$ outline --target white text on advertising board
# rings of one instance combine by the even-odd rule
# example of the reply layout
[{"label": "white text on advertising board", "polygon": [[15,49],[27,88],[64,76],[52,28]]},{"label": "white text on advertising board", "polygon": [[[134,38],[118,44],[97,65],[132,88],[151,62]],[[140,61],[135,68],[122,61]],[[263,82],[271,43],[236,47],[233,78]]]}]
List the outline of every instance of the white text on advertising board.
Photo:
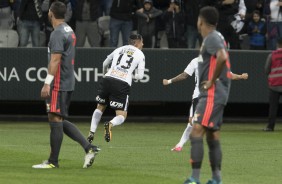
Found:
[{"label": "white text on advertising board", "polygon": [[[25,80],[29,82],[35,82],[39,81],[42,82],[44,81],[48,71],[46,67],[37,68],[35,67],[31,67],[26,69],[24,74],[22,74],[22,70],[17,70],[16,66],[11,68],[7,67],[3,67],[5,68],[0,69],[0,81],[7,82],[13,81],[17,81],[19,82]],[[79,68],[75,69],[75,77],[76,81],[81,82],[98,82],[98,79],[103,76],[102,70],[97,68]],[[150,69],[145,69],[145,71],[144,76],[142,80],[134,80],[132,81],[137,82],[146,83],[150,81],[149,70]],[[22,80],[23,76],[24,75],[24,80],[23,78]]]}]

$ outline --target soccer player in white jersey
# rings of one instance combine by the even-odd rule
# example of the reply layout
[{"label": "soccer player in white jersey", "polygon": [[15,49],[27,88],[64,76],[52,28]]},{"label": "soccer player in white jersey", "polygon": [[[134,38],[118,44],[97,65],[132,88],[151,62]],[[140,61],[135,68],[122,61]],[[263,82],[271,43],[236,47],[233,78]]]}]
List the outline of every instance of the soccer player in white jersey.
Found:
[{"label": "soccer player in white jersey", "polygon": [[[132,79],[142,79],[144,75],[145,65],[145,57],[142,51],[143,45],[143,39],[141,35],[137,34],[134,34],[129,37],[129,45],[123,46],[116,49],[109,55],[107,57],[103,63],[103,68],[104,76],[101,82],[98,90],[98,94],[96,98],[97,103],[97,107],[94,112],[92,117],[90,131],[87,139],[91,143],[94,138],[94,134],[100,121],[102,115],[108,105],[116,111],[116,115],[113,119],[108,122],[105,122],[104,126],[105,130],[105,134],[104,137],[107,142],[111,141],[112,135],[111,129],[115,126],[120,125],[124,122],[127,116],[128,103]],[[107,69],[111,63],[111,66],[107,72]]]},{"label": "soccer player in white jersey", "polygon": [[[198,80],[199,82],[198,69],[198,65],[199,57],[196,57],[189,63],[183,73],[182,73],[171,79],[167,80],[168,79],[163,79],[163,85],[168,85],[188,78],[188,76],[192,76],[194,73],[195,77],[195,86],[194,91],[192,97],[192,103],[189,112],[189,117],[187,126],[183,133],[181,138],[179,142],[176,144],[177,145],[170,150],[178,152],[182,151],[182,149],[185,143],[189,140],[189,136],[191,132],[192,128],[192,118],[194,114],[198,101],[198,97],[200,93],[199,89],[199,85]],[[248,79],[248,74],[244,73],[240,75],[232,73],[232,80]]]}]

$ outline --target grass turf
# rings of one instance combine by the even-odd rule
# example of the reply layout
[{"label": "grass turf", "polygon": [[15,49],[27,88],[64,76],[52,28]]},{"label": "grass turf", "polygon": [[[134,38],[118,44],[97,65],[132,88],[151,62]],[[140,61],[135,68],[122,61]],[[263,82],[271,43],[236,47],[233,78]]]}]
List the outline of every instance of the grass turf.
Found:
[{"label": "grass turf", "polygon": [[[72,141],[65,135],[60,154],[60,169],[40,170],[32,169],[31,165],[40,163],[43,160],[47,159],[50,151],[49,144],[49,127],[47,123],[30,123],[0,122],[0,153],[1,157],[0,166],[0,183],[19,184],[48,184],[52,183],[61,184],[95,183],[96,184],[125,184],[129,183],[140,184],[160,184],[183,183],[186,178],[190,175],[191,169],[189,163],[189,159],[190,143],[188,142],[184,147],[183,151],[179,153],[169,151],[179,140],[186,125],[185,123],[139,123],[127,122],[122,125],[113,128],[113,138],[110,143],[106,143],[103,138],[103,126],[100,124],[96,133],[94,142],[102,148],[102,150],[97,157],[93,166],[87,169],[82,169],[84,158],[84,151],[77,143]],[[223,152],[223,164],[222,169],[223,183],[228,184],[253,184],[257,183],[264,184],[280,184],[282,180],[281,170],[282,162],[282,131],[279,130],[280,126],[278,123],[276,132],[262,132],[261,130],[266,124],[242,124],[226,124],[222,126],[221,141]],[[201,183],[205,184],[210,177],[210,171],[206,143],[205,146],[205,154],[202,166],[201,179]],[[77,125],[86,136],[90,127],[89,123],[77,123]]]}]

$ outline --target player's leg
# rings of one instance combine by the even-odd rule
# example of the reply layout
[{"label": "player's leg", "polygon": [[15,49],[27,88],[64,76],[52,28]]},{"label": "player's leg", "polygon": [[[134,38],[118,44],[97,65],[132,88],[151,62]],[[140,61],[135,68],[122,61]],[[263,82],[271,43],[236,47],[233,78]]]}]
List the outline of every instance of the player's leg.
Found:
[{"label": "player's leg", "polygon": [[83,148],[86,154],[84,163],[83,168],[87,168],[91,166],[93,163],[96,155],[100,150],[100,148],[91,144],[87,140],[83,135],[79,129],[72,123],[66,120],[64,120],[63,123],[64,133],[73,140],[79,143]]},{"label": "player's leg", "polygon": [[121,110],[116,110],[116,115],[113,119],[108,122],[105,122],[104,126],[105,130],[105,134],[104,136],[106,141],[109,142],[111,141],[112,137],[112,127],[120,125],[124,122],[127,116],[127,111]]},{"label": "player's leg", "polygon": [[207,105],[206,99],[200,99],[199,103],[197,105],[195,113],[193,119],[192,118],[193,126],[192,131],[190,135],[191,148],[190,161],[192,168],[192,172],[190,178],[188,178],[185,182],[185,184],[196,183],[200,183],[200,174],[202,162],[204,154],[203,136],[204,136],[206,128],[202,123],[206,120],[202,117],[206,117],[206,115],[208,111],[206,111],[207,108],[211,108]]},{"label": "player's leg", "polygon": [[51,97],[46,100],[46,104],[50,129],[50,144],[51,150],[50,155],[48,161],[45,161],[41,164],[31,166],[34,168],[52,168],[59,167],[58,163],[58,159],[61,146],[63,138],[63,119],[62,114],[58,113],[60,108],[61,108],[61,97],[62,97],[60,92],[52,90],[51,93]]},{"label": "player's leg", "polygon": [[115,110],[116,114],[116,116],[111,120],[109,122],[105,122],[104,126],[105,130],[105,132],[104,137],[107,142],[111,141],[112,137],[112,127],[120,125],[124,122],[127,116],[127,112],[129,104],[129,99],[130,87],[126,82],[114,80],[111,80],[111,84],[112,90],[109,96],[109,104],[111,108]]},{"label": "player's leg", "polygon": [[200,174],[202,162],[204,154],[203,135],[204,137],[205,131],[205,129],[201,124],[195,123],[194,122],[191,134],[191,140],[190,138],[191,144],[191,149],[190,162],[192,167],[192,171],[191,176],[183,183],[186,184],[199,184],[200,182]]},{"label": "player's leg", "polygon": [[190,134],[192,130],[192,118],[194,114],[196,107],[196,106],[198,102],[198,98],[194,98],[192,101],[192,102],[189,112],[189,117],[187,126],[184,131],[180,140],[179,143],[177,143],[175,147],[170,150],[175,151],[181,151],[183,146],[184,146],[185,143],[189,140]]},{"label": "player's leg", "polygon": [[[73,140],[79,143],[83,148],[86,154],[85,157],[85,162],[83,167],[86,168],[92,165],[94,161],[95,156],[98,152],[100,149],[96,146],[91,145],[86,139],[78,128],[72,123],[67,120],[64,119],[62,122],[63,122],[63,132],[69,137]],[[67,117],[68,115],[68,111],[71,99],[71,96],[72,92],[62,91],[64,92],[60,92],[61,96],[61,99],[60,104],[61,104],[60,108],[60,112],[63,117]]]},{"label": "player's leg", "polygon": [[100,81],[99,85],[98,94],[96,97],[97,107],[93,113],[91,121],[90,130],[87,139],[90,143],[94,140],[94,135],[95,133],[102,116],[106,108],[108,103],[108,99],[111,88],[111,85],[109,80],[105,78],[104,78]]},{"label": "player's leg", "polygon": [[209,149],[209,156],[210,164],[212,172],[212,179],[208,181],[208,184],[221,184],[221,170],[222,156],[222,152],[220,142],[220,128],[222,124],[223,120],[223,117],[224,105],[220,104],[214,104],[213,110],[206,132],[206,136],[207,142]]},{"label": "player's leg", "polygon": [[50,155],[48,161],[57,167],[58,167],[58,159],[61,146],[63,138],[63,128],[62,117],[52,113],[49,113],[48,116],[50,128],[50,144],[51,150]]},{"label": "player's leg", "polygon": [[220,142],[220,132],[219,130],[215,131],[207,130],[207,134],[206,132],[207,137],[207,141],[209,149],[209,156],[210,164],[212,172],[212,178],[209,182],[212,184],[214,183],[216,184],[221,182],[221,170],[222,156],[222,152]]},{"label": "player's leg", "polygon": [[95,133],[102,116],[107,106],[102,104],[97,104],[97,107],[93,113],[91,121],[91,124],[89,133],[87,139],[90,143],[94,140],[94,135]]},{"label": "player's leg", "polygon": [[127,111],[121,110],[116,110],[116,115],[111,121],[110,119],[110,123],[111,123],[113,127],[116,126],[121,125],[125,120],[127,116]]},{"label": "player's leg", "polygon": [[175,147],[171,149],[171,151],[175,151],[178,152],[182,151],[182,149],[184,145],[189,139],[190,134],[192,130],[192,128],[191,121],[189,120],[193,119],[189,117],[188,123],[181,137],[179,142],[175,145]]}]

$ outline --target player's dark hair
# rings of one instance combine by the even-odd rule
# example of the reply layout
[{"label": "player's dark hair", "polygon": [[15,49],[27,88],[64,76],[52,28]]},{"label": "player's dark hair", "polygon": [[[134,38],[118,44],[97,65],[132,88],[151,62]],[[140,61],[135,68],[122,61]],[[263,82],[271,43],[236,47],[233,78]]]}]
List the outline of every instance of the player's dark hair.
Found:
[{"label": "player's dark hair", "polygon": [[53,13],[55,18],[58,19],[64,19],[65,17],[66,12],[67,10],[66,6],[63,2],[57,1],[56,1],[52,3],[50,7],[50,11]]},{"label": "player's dark hair", "polygon": [[135,45],[136,41],[138,40],[142,40],[143,39],[141,35],[139,34],[133,34],[131,35],[130,35],[128,43],[131,45]]},{"label": "player's dark hair", "polygon": [[218,10],[214,7],[208,6],[204,7],[200,10],[199,16],[204,19],[205,22],[210,25],[215,26],[216,26],[218,22],[219,16]]}]

